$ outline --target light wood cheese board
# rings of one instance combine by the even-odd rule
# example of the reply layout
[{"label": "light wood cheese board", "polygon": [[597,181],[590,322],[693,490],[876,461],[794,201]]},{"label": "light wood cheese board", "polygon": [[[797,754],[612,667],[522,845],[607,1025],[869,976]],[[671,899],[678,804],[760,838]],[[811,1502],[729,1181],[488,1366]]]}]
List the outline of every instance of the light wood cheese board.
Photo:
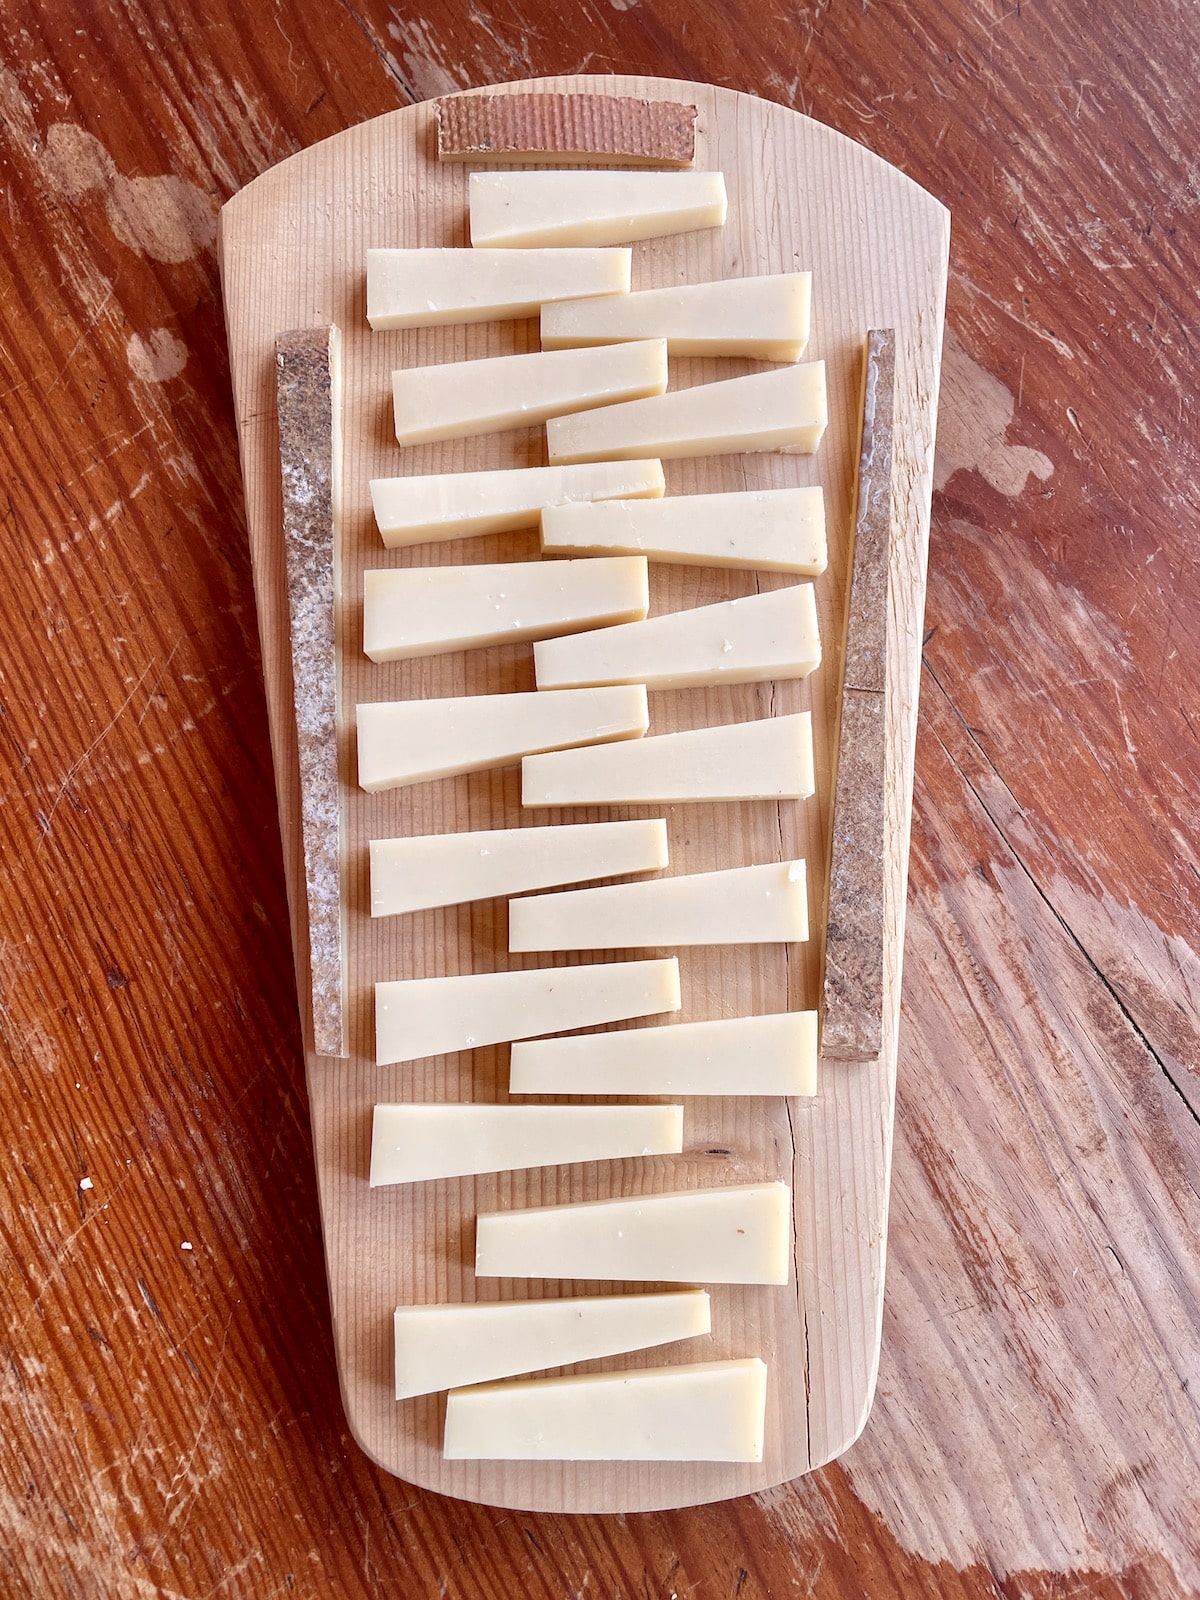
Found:
[{"label": "light wood cheese board", "polygon": [[[385,552],[371,514],[369,479],[411,473],[541,465],[546,459],[541,428],[400,450],[389,428],[392,368],[538,349],[537,320],[373,333],[365,321],[365,250],[377,246],[465,246],[468,163],[438,163],[434,107],[413,105],[341,134],[267,171],[227,204],[221,216],[221,264],[301,1007],[330,1294],[343,1398],[353,1434],[372,1459],[410,1482],[469,1500],[549,1511],[629,1511],[699,1503],[764,1489],[837,1457],[864,1427],[879,1361],[907,856],[933,448],[948,252],[948,214],[937,201],[867,150],[783,106],[704,84],[630,77],[576,77],[502,86],[505,94],[553,91],[641,97],[696,105],[696,167],[724,171],[730,198],[726,227],[635,244],[633,288],[810,268],[813,273],[812,337],[806,357],[827,362],[830,425],[816,456],[747,455],[665,462],[668,494],[816,483],[825,488],[831,563],[815,583],[825,660],[806,680],[652,693],[651,734],[811,708],[818,792],[806,801],[522,813],[517,767],[367,795],[356,784],[353,707],[360,701],[533,690],[532,647],[515,645],[378,665],[361,652],[364,568],[533,559],[539,550],[536,528]],[[822,980],[822,936],[862,394],[862,349],[868,328],[895,329],[894,451],[886,693],[883,1050],[869,1062],[825,1062],[813,1100],[687,1099],[683,1154],[369,1189],[371,1110],[378,1101],[507,1101],[506,1045],[383,1068],[375,1065],[372,996],[377,980],[562,964],[562,956],[509,956],[504,901],[371,920],[366,849],[370,838],[665,814],[673,874],[805,857],[810,865],[812,936],[807,944],[681,949],[682,1021],[816,1007]],[[590,1364],[587,1371],[762,1355],[769,1363],[765,1456],[760,1464],[498,1463],[443,1460],[444,1396],[393,1399],[392,1313],[397,1304],[611,1292],[623,1285],[473,1279],[474,1217],[486,1211],[780,1178],[794,1187],[794,1264],[788,1287],[713,1287],[711,1337]],[[340,327],[344,354],[344,465],[338,613],[338,719],[347,1057],[315,1055],[298,751],[283,535],[275,381],[276,335],[329,323]],[[651,564],[651,614],[732,598],[795,581],[776,573]],[[747,360],[672,360],[672,388],[759,370]]]}]

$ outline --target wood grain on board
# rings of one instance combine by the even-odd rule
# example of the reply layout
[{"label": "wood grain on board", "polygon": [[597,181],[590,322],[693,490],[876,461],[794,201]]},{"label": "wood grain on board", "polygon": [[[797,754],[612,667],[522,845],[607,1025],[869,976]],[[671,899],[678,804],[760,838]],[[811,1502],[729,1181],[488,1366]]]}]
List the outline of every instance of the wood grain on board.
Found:
[{"label": "wood grain on board", "polygon": [[[1194,361],[1195,195],[1190,119],[1200,20],[1184,0],[1090,6],[1086,32],[1067,1],[796,7],[785,26],[762,4],[546,7],[449,1],[421,17],[388,5],[51,4],[10,5],[0,43],[0,129],[8,200],[0,246],[0,510],[6,547],[0,723],[8,753],[0,809],[0,1070],[4,1071],[2,1589],[9,1596],[448,1595],[762,1596],[1181,1597],[1200,1589],[1197,1420],[1200,1059],[1194,659],[1200,621]],[[753,88],[858,138],[952,206],[955,216],[918,741],[883,1355],[871,1425],[840,1462],[783,1488],[701,1509],[619,1518],[508,1513],[415,1490],[373,1466],[348,1436],[337,1386],[214,245],[218,204],[287,154],[409,101],[528,74],[618,68]]]}]

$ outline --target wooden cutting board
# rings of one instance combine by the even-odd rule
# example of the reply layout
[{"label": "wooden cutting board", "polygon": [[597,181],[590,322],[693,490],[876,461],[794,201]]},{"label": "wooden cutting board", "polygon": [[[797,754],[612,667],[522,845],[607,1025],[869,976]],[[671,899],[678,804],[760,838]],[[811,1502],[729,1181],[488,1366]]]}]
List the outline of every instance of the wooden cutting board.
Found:
[{"label": "wooden cutting board", "polygon": [[[433,105],[410,106],[343,133],[274,167],[229,201],[221,215],[221,265],[306,1052],[308,1086],[342,1395],[354,1437],[375,1461],[414,1484],[497,1505],[553,1511],[627,1511],[700,1503],[770,1487],[837,1457],[864,1427],[879,1359],[907,854],[934,432],[948,254],[948,213],[900,172],[838,134],[778,104],[701,84],[634,77],[574,77],[505,85],[502,92],[583,91],[684,101],[698,106],[696,166],[724,171],[731,201],[727,227],[635,245],[634,288],[810,267],[815,275],[810,357],[827,361],[830,425],[816,457],[742,456],[666,463],[669,494],[819,482],[826,492],[831,566],[816,584],[826,660],[807,681],[652,694],[651,733],[812,708],[818,787],[811,801],[666,808],[673,873],[802,856],[809,861],[814,935],[806,946],[682,951],[683,1020],[816,1006],[821,977],[823,912],[859,426],[862,347],[868,328],[894,328],[897,352],[887,697],[884,1050],[865,1064],[825,1063],[816,1100],[689,1099],[684,1154],[369,1190],[370,1109],[378,1100],[506,1100],[506,1046],[383,1069],[374,1065],[371,995],[376,980],[557,963],[558,957],[509,957],[503,901],[371,922],[365,845],[371,837],[529,824],[520,807],[515,768],[367,796],[354,785],[353,708],[360,700],[533,689],[532,648],[518,645],[380,667],[361,655],[361,578],[365,567],[532,558],[539,552],[535,529],[386,553],[372,522],[367,484],[372,476],[542,464],[542,429],[400,450],[389,430],[389,373],[395,367],[537,349],[537,321],[372,334],[365,320],[364,252],[371,246],[466,245],[467,166],[437,163]],[[790,1287],[713,1288],[713,1337],[590,1365],[607,1369],[760,1354],[770,1363],[765,1457],[760,1465],[461,1463],[441,1459],[442,1396],[394,1402],[390,1316],[396,1304],[600,1292],[620,1285],[473,1280],[473,1218],[481,1211],[771,1178],[791,1182],[795,1199],[795,1271]],[[340,761],[350,1058],[314,1055],[275,396],[274,340],[281,331],[333,322],[343,330],[345,361],[345,494],[341,557]],[[652,565],[652,613],[723,600],[795,580],[745,571]],[[673,387],[755,370],[749,361],[673,361]],[[661,814],[661,807],[538,813],[536,823]]]}]

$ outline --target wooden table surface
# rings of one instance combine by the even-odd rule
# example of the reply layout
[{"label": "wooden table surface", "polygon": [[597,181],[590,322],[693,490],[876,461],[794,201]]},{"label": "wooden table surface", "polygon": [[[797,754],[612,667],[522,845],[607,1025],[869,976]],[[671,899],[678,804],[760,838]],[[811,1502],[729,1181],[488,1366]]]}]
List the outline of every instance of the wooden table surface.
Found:
[{"label": "wooden table surface", "polygon": [[[424,13],[383,0],[2,2],[0,57],[0,460],[5,579],[0,596],[0,840],[0,1100],[4,1161],[0,1593],[7,1597],[538,1597],[1177,1596],[1200,1586],[1200,882],[1196,851],[1200,754],[1196,307],[1200,14],[1190,0],[908,0],[737,0],[691,7],[682,0],[448,0]],[[885,1343],[878,1397],[866,1434],[839,1463],[783,1490],[702,1510],[603,1519],[510,1514],[441,1500],[375,1470],[347,1436],[332,1352],[214,242],[218,205],[272,162],[362,119],[458,87],[552,72],[613,69],[711,80],[783,101],[866,143],[950,204],[954,235],[918,751]]]}]

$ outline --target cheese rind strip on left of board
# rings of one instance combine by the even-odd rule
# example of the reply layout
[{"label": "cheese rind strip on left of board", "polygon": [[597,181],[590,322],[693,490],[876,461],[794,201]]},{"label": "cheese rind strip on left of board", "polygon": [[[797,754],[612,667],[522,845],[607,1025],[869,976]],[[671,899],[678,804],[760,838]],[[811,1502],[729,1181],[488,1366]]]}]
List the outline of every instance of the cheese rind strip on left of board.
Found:
[{"label": "cheese rind strip on left of board", "polygon": [[584,1162],[678,1153],[682,1150],[683,1110],[681,1105],[621,1106],[552,1106],[400,1103],[374,1106],[370,1175],[370,1187]]},{"label": "cheese rind strip on left of board", "polygon": [[799,360],[808,342],[810,321],[811,272],[796,272],[638,290],[625,295],[599,296],[577,301],[548,304],[541,313],[541,342],[544,349],[600,344],[629,338],[664,337],[672,357],[743,357],[789,363]]},{"label": "cheese rind strip on left of board", "polygon": [[531,171],[472,172],[469,182],[469,211],[471,242],[476,247],[598,246],[628,244],[638,240],[724,225],[728,202],[723,173],[695,171],[675,172]]},{"label": "cheese rind strip on left of board", "polygon": [[711,1330],[710,1296],[704,1290],[681,1290],[662,1293],[565,1297],[557,1299],[401,1306],[394,1313],[395,1398],[399,1400],[630,1352],[708,1334]]},{"label": "cheese rind strip on left of board", "polygon": [[616,949],[805,941],[808,937],[808,910],[805,862],[794,860],[532,896],[509,902],[509,950],[515,952]]},{"label": "cheese rind strip on left of board", "polygon": [[637,682],[658,689],[805,677],[820,664],[821,650],[813,585],[802,584],[559,639],[541,641],[534,646],[536,680],[540,691],[565,687]]},{"label": "cheese rind strip on left of board", "polygon": [[645,340],[583,350],[526,353],[397,370],[392,375],[394,424],[398,444],[408,446],[534,425],[562,414],[663,393],[668,379],[665,340]]},{"label": "cheese rind strip on left of board", "polygon": [[611,553],[643,553],[652,561],[789,572],[815,576],[824,571],[828,561],[823,491],[818,487],[789,487],[776,489],[673,496],[650,502],[617,501],[548,506],[541,513],[542,552],[549,555],[597,555]]},{"label": "cheese rind strip on left of board", "polygon": [[681,1005],[678,960],[673,958],[382,982],[375,985],[376,1064],[386,1065],[445,1053],[678,1010]]},{"label": "cheese rind strip on left of board", "polygon": [[491,1384],[451,1391],[447,1399],[444,1450],[446,1459],[550,1461],[694,1461],[752,1463],[763,1460],[768,1366],[754,1358]]},{"label": "cheese rind strip on left of board", "polygon": [[534,316],[547,301],[629,291],[632,253],[629,248],[569,249],[511,252],[450,248],[370,249],[366,252],[367,319],[374,330],[467,323]]},{"label": "cheese rind strip on left of board", "polygon": [[358,773],[360,786],[371,793],[414,783],[513,763],[529,752],[642,736],[649,724],[645,688],[639,684],[557,694],[537,692],[362,703],[357,707]]}]

